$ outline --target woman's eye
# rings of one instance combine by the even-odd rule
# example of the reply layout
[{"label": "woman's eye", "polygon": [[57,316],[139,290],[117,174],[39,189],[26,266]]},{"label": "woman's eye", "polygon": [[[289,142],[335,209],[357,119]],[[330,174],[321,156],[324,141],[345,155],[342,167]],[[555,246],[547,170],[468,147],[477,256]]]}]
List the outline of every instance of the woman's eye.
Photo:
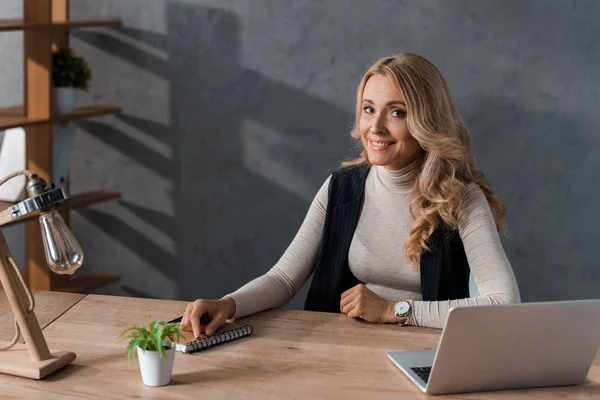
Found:
[{"label": "woman's eye", "polygon": [[362,109],[368,114],[372,114],[374,111],[372,107],[367,106]]},{"label": "woman's eye", "polygon": [[405,116],[406,114],[406,112],[398,109],[399,110],[393,110],[392,112],[392,116],[401,118]]}]

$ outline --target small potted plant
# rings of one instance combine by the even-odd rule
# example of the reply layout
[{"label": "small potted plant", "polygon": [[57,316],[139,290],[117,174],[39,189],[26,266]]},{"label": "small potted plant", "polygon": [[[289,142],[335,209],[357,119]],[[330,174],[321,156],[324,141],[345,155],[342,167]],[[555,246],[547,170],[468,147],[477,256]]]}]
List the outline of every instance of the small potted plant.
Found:
[{"label": "small potted plant", "polygon": [[131,360],[136,352],[139,360],[140,369],[143,383],[149,386],[162,386],[166,385],[170,382],[172,373],[174,358],[174,344],[181,336],[178,323],[166,323],[162,321],[156,322],[151,320],[149,314],[147,326],[143,326],[133,325],[126,328],[119,337],[120,341],[129,340],[126,350],[128,360]]},{"label": "small potted plant", "polygon": [[54,112],[60,114],[69,114],[75,109],[77,93],[77,89],[87,90],[89,81],[91,80],[92,74],[85,59],[82,57],[75,56],[70,47],[61,47],[54,51],[52,57],[52,69]]}]

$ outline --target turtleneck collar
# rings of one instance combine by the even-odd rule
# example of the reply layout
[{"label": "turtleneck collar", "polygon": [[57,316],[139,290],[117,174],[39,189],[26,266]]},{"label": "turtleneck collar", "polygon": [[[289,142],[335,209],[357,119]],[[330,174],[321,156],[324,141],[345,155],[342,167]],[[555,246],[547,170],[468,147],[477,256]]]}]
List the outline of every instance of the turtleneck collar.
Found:
[{"label": "turtleneck collar", "polygon": [[423,161],[423,157],[421,156],[399,170],[389,170],[382,166],[373,166],[377,174],[378,178],[386,188],[392,191],[405,193],[409,191],[413,182],[417,177],[420,170],[420,167]]}]

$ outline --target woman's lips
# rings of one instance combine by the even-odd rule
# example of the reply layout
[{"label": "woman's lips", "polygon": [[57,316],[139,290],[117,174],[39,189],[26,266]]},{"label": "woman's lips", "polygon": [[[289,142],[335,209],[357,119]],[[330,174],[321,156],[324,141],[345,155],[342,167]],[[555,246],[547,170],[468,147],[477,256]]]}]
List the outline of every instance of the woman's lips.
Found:
[{"label": "woman's lips", "polygon": [[396,142],[390,141],[385,141],[379,140],[375,141],[370,139],[368,139],[370,149],[374,151],[382,151],[386,150]]}]

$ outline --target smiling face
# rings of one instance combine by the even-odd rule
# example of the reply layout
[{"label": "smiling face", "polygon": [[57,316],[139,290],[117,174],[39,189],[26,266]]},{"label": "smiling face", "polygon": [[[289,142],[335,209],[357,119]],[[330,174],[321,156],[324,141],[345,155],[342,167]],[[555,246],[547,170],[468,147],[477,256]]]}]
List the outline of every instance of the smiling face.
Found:
[{"label": "smiling face", "polygon": [[406,121],[407,110],[404,97],[386,76],[379,74],[375,74],[369,78],[365,85],[362,97],[362,110],[359,123],[359,127],[362,143],[367,152],[369,161],[373,165],[379,165],[391,170],[397,170],[407,165],[416,159],[420,154],[422,149],[417,140],[410,133]]}]

